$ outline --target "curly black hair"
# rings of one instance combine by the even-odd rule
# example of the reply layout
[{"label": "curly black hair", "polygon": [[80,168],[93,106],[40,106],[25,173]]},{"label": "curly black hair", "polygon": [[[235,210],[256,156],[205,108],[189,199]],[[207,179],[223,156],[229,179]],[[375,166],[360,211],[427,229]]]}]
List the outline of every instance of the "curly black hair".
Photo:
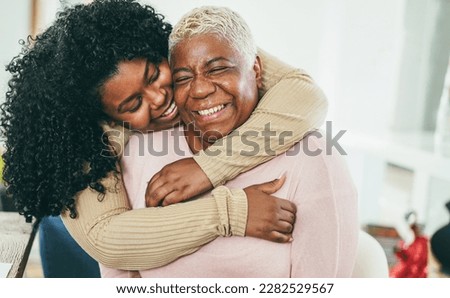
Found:
[{"label": "curly black hair", "polygon": [[29,36],[27,41],[22,41],[23,47],[21,53],[10,62],[6,69],[12,74],[5,100],[1,107],[1,131],[5,141],[6,151],[3,156],[5,163],[3,177],[8,187],[8,194],[12,196],[18,210],[29,222],[34,217],[38,219],[48,215],[57,215],[68,209],[72,218],[77,217],[75,196],[78,192],[89,187],[98,192],[100,201],[107,189],[100,181],[110,173],[117,177],[117,159],[102,128],[104,122],[110,120],[102,108],[100,90],[103,83],[115,73],[119,62],[136,58],[144,58],[156,64],[168,56],[168,37],[172,28],[152,7],[130,0],[97,0],[90,4],[70,7],[59,13],[54,23],[44,32],[33,39]]}]

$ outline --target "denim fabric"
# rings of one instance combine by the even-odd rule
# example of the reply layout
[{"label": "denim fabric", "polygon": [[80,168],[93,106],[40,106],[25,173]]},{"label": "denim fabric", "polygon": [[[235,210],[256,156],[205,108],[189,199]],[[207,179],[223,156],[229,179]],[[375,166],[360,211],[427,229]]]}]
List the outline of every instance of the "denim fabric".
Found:
[{"label": "denim fabric", "polygon": [[86,253],[75,241],[68,232],[59,216],[54,217],[46,217],[41,220],[39,227],[39,246],[44,276],[48,278],[95,278],[100,277],[100,270],[97,262]]}]

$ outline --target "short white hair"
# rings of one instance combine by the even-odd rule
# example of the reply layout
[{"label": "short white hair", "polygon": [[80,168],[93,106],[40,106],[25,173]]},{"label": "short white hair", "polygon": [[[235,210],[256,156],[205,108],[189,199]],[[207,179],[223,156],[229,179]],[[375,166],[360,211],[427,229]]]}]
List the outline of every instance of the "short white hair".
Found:
[{"label": "short white hair", "polygon": [[257,48],[249,27],[242,17],[231,9],[225,7],[207,6],[203,6],[194,9],[184,15],[181,19],[174,27],[172,32],[169,37],[169,52],[172,52],[173,48],[180,42],[188,38],[203,34],[215,34],[229,42],[232,48],[243,54],[247,66],[253,65],[257,54]]}]

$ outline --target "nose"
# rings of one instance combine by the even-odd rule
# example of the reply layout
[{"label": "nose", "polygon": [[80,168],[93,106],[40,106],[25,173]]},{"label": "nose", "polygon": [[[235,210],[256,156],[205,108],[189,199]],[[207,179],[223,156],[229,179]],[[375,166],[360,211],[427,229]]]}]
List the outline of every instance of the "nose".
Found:
[{"label": "nose", "polygon": [[166,105],[167,96],[167,92],[168,91],[163,88],[158,88],[157,90],[146,92],[147,93],[146,95],[150,109],[155,110],[157,110],[162,107]]},{"label": "nose", "polygon": [[191,97],[197,99],[203,99],[207,97],[216,91],[216,87],[212,81],[202,76],[197,76],[199,77],[194,77],[192,83],[191,82],[190,95]]}]

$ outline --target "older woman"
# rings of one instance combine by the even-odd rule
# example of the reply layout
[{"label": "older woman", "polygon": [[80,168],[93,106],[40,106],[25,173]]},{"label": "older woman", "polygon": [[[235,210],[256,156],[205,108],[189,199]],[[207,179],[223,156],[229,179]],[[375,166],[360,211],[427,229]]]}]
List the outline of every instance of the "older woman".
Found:
[{"label": "older woman", "polygon": [[[326,153],[326,143],[317,135],[307,137],[295,145],[287,152],[229,181],[225,185],[231,188],[238,188],[276,178],[285,173],[286,182],[276,195],[287,198],[298,206],[298,218],[295,224],[285,223],[293,233],[293,242],[286,244],[273,243],[250,238],[221,238],[206,245],[196,252],[163,267],[139,272],[143,277],[350,277],[356,258],[358,228],[356,191],[343,160],[336,152]],[[145,207],[144,197],[146,182],[160,167],[180,159],[180,154],[191,156],[212,146],[211,139],[219,139],[229,134],[248,120],[258,103],[258,91],[262,86],[262,65],[248,27],[238,15],[229,9],[217,7],[201,7],[190,12],[181,19],[170,36],[170,61],[174,83],[174,98],[182,119],[187,125],[171,129],[170,133],[158,132],[143,138],[131,137],[128,147],[130,154],[122,159],[124,179],[133,208]],[[102,267],[103,277],[127,277],[129,272]],[[147,152],[149,146],[159,149],[166,144],[169,149],[165,156],[157,157]],[[137,154],[143,144],[143,154]]]},{"label": "older woman", "polygon": [[[220,236],[253,236],[274,241],[288,242],[291,234],[280,221],[291,221],[293,212],[278,214],[283,206],[293,206],[254,187],[247,197],[245,192],[219,188],[210,199],[173,205],[169,208],[151,208],[130,211],[118,164],[120,149],[127,136],[117,137],[122,125],[143,131],[164,129],[177,124],[179,116],[172,103],[172,81],[167,62],[168,46],[167,39],[172,27],[152,8],[133,1],[98,0],[88,5],[80,5],[64,10],[47,30],[26,44],[22,53],[9,64],[8,69],[12,74],[5,102],[3,106],[1,123],[6,140],[6,145],[4,178],[20,212],[28,219],[60,214],[73,237],[95,259],[109,266],[126,269],[146,269],[164,265],[195,250]],[[275,140],[271,143],[275,154],[289,149],[289,144],[298,140],[309,130],[321,126],[326,110],[326,99],[308,76],[281,63],[267,54],[263,60],[267,67],[263,92],[269,90],[261,100],[250,122],[242,127],[243,131],[251,129],[262,130],[268,121],[272,121],[276,134],[292,128],[293,132],[281,145]],[[174,192],[181,200],[194,196],[235,176],[274,156],[262,151],[250,157],[242,158],[238,155],[244,146],[235,140],[231,154],[227,154],[225,145],[219,145],[215,148],[219,155],[209,157],[207,152],[202,152],[194,158],[186,159],[165,167],[149,185],[150,201],[159,201]],[[115,81],[134,80],[137,74],[141,80],[135,87],[137,92],[110,97]],[[180,176],[181,171],[188,164],[190,175]],[[108,124],[120,129],[103,133]],[[265,139],[258,136],[252,140],[264,145]]]}]

